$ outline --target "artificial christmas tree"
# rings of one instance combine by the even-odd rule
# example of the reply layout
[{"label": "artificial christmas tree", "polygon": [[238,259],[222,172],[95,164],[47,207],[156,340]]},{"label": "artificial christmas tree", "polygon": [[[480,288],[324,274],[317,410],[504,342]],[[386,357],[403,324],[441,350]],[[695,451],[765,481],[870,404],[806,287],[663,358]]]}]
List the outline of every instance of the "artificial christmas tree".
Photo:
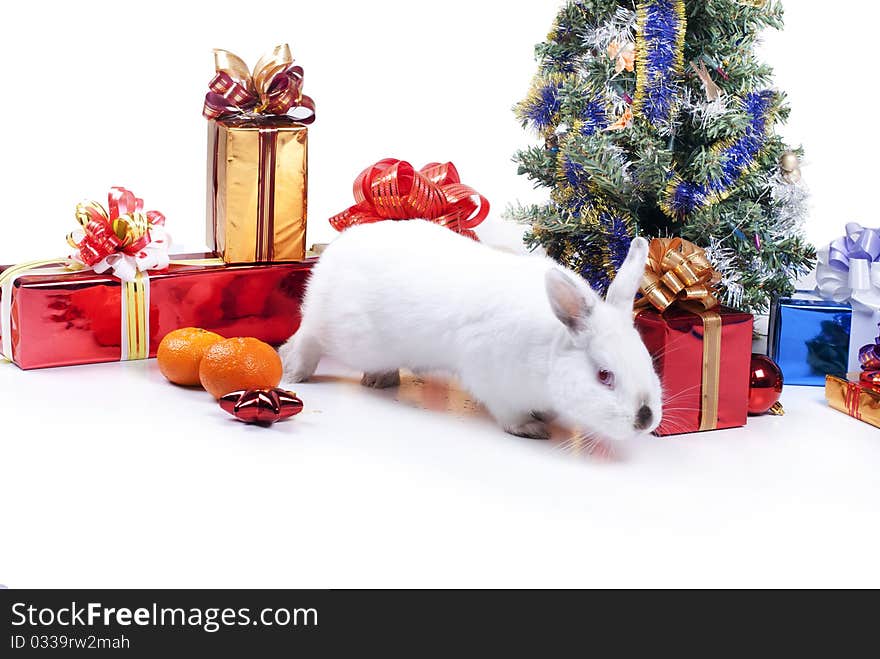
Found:
[{"label": "artificial christmas tree", "polygon": [[516,153],[520,173],[552,191],[547,204],[513,207],[509,217],[532,226],[525,239],[531,246],[543,245],[549,255],[583,275],[596,288],[604,292],[625,256],[632,236],[663,237],[680,236],[702,246],[721,276],[720,291],[723,303],[743,310],[767,311],[771,297],[794,293],[792,281],[812,268],[816,252],[802,236],[801,227],[807,194],[800,180],[799,153],[790,149],[774,131],[775,124],[789,116],[783,93],[770,89],[772,70],[756,58],[755,45],[761,28],[782,26],[782,10],[779,2],[759,0],[571,0],[563,6],[546,41],[535,48],[540,67],[529,94],[515,109],[521,121],[544,138],[544,143]]}]

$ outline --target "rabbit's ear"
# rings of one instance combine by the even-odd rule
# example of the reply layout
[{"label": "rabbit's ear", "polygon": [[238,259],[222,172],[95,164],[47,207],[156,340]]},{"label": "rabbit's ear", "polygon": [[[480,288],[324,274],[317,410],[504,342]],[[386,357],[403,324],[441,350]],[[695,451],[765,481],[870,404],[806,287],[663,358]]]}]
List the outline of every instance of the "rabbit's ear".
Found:
[{"label": "rabbit's ear", "polygon": [[545,275],[545,283],[548,299],[554,314],[572,333],[581,333],[587,328],[590,315],[599,299],[596,293],[585,284],[577,281],[572,277],[557,268],[550,268]]},{"label": "rabbit's ear", "polygon": [[638,237],[633,239],[627,256],[610,286],[606,298],[607,302],[619,308],[626,310],[632,309],[635,296],[639,289],[645,269],[649,246],[648,241],[644,238]]}]

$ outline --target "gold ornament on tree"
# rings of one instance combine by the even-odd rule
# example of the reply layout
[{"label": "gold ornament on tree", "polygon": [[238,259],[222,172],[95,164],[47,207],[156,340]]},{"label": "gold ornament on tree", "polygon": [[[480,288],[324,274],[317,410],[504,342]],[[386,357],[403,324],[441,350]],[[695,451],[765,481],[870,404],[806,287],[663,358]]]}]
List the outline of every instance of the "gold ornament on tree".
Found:
[{"label": "gold ornament on tree", "polygon": [[780,168],[783,180],[789,184],[796,184],[800,182],[802,177],[800,167],[800,159],[796,153],[789,151],[782,155],[780,159]]}]

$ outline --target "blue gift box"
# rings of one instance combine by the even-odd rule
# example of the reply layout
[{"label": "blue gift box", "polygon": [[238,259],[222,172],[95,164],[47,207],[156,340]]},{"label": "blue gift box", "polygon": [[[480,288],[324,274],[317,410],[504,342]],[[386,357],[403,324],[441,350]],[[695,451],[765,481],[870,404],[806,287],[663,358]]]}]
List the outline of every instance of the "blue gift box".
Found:
[{"label": "blue gift box", "polygon": [[817,386],[825,387],[826,374],[847,373],[847,367],[852,313],[850,306],[821,299],[809,293],[797,293],[795,297],[778,299],[771,312],[769,334],[769,356],[781,367],[786,385]]}]

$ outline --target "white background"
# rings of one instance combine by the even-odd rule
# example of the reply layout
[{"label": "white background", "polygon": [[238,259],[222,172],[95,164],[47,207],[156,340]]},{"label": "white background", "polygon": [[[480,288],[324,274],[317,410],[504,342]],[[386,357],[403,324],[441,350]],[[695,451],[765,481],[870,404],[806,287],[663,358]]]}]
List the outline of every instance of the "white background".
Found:
[{"label": "white background", "polygon": [[[102,198],[111,184],[127,186],[168,216],[170,231],[180,245],[195,246],[203,242],[206,127],[201,111],[206,86],[213,73],[212,47],[233,49],[251,64],[271,45],[287,41],[306,72],[305,89],[318,103],[318,119],[310,130],[310,241],[326,241],[334,234],[324,220],[351,204],[351,182],[363,167],[387,155],[409,160],[417,167],[429,161],[454,160],[464,179],[492,201],[495,211],[483,231],[491,231],[501,212],[512,201],[544,198],[515,172],[512,153],[530,141],[509,110],[524,95],[534,71],[533,44],[544,38],[556,13],[557,0],[446,0],[441,3],[400,0],[297,2],[266,0],[250,6],[231,1],[123,3],[84,1],[17,4],[0,25],[5,119],[2,134],[3,239],[0,243],[0,263],[63,255],[75,203],[83,198]],[[794,144],[803,143],[808,152],[804,175],[815,197],[807,232],[817,243],[831,240],[850,219],[878,225],[873,201],[880,136],[871,128],[873,84],[869,74],[875,44],[835,26],[817,2],[786,2],[788,30],[767,34],[766,59],[776,67],[779,86],[790,94],[794,112],[783,133]],[[880,6],[866,0],[844,0],[840,7],[866,27],[879,23]]]},{"label": "white background", "polygon": [[[22,373],[10,365],[0,369],[4,426],[0,438],[0,582],[12,586],[197,586],[880,585],[876,558],[880,452],[877,431],[825,408],[820,389],[787,390],[788,418],[752,420],[748,429],[672,440],[644,440],[620,449],[613,463],[507,437],[481,415],[419,410],[420,386],[385,395],[362,390],[349,380],[302,385],[307,411],[291,422],[263,432],[227,420],[205,395],[165,386],[152,361]],[[76,200],[102,197],[111,184],[129,187],[166,214],[176,242],[192,247],[203,242],[205,125],[200,106],[212,69],[211,47],[227,47],[252,62],[268,47],[287,40],[306,71],[306,91],[317,100],[318,118],[310,137],[310,243],[333,237],[324,219],[350,204],[352,179],[365,165],[388,155],[422,163],[454,159],[464,179],[492,200],[495,211],[483,235],[517,232],[496,217],[509,202],[541,198],[515,171],[510,155],[528,140],[509,110],[527,88],[534,68],[531,46],[548,32],[557,1],[447,0],[442,3],[383,0],[371,2],[80,2],[20,3],[5,11],[0,30],[3,82],[1,263],[63,255]],[[873,194],[878,136],[871,128],[873,41],[850,33],[835,17],[844,12],[866,27],[876,25],[880,10],[873,2],[845,0],[832,13],[818,2],[786,2],[788,31],[769,36],[764,50],[795,107],[785,136],[807,148],[806,179],[815,195],[807,232],[818,243],[836,236],[848,219],[876,225]],[[352,376],[332,364],[324,364],[323,375]]]}]

